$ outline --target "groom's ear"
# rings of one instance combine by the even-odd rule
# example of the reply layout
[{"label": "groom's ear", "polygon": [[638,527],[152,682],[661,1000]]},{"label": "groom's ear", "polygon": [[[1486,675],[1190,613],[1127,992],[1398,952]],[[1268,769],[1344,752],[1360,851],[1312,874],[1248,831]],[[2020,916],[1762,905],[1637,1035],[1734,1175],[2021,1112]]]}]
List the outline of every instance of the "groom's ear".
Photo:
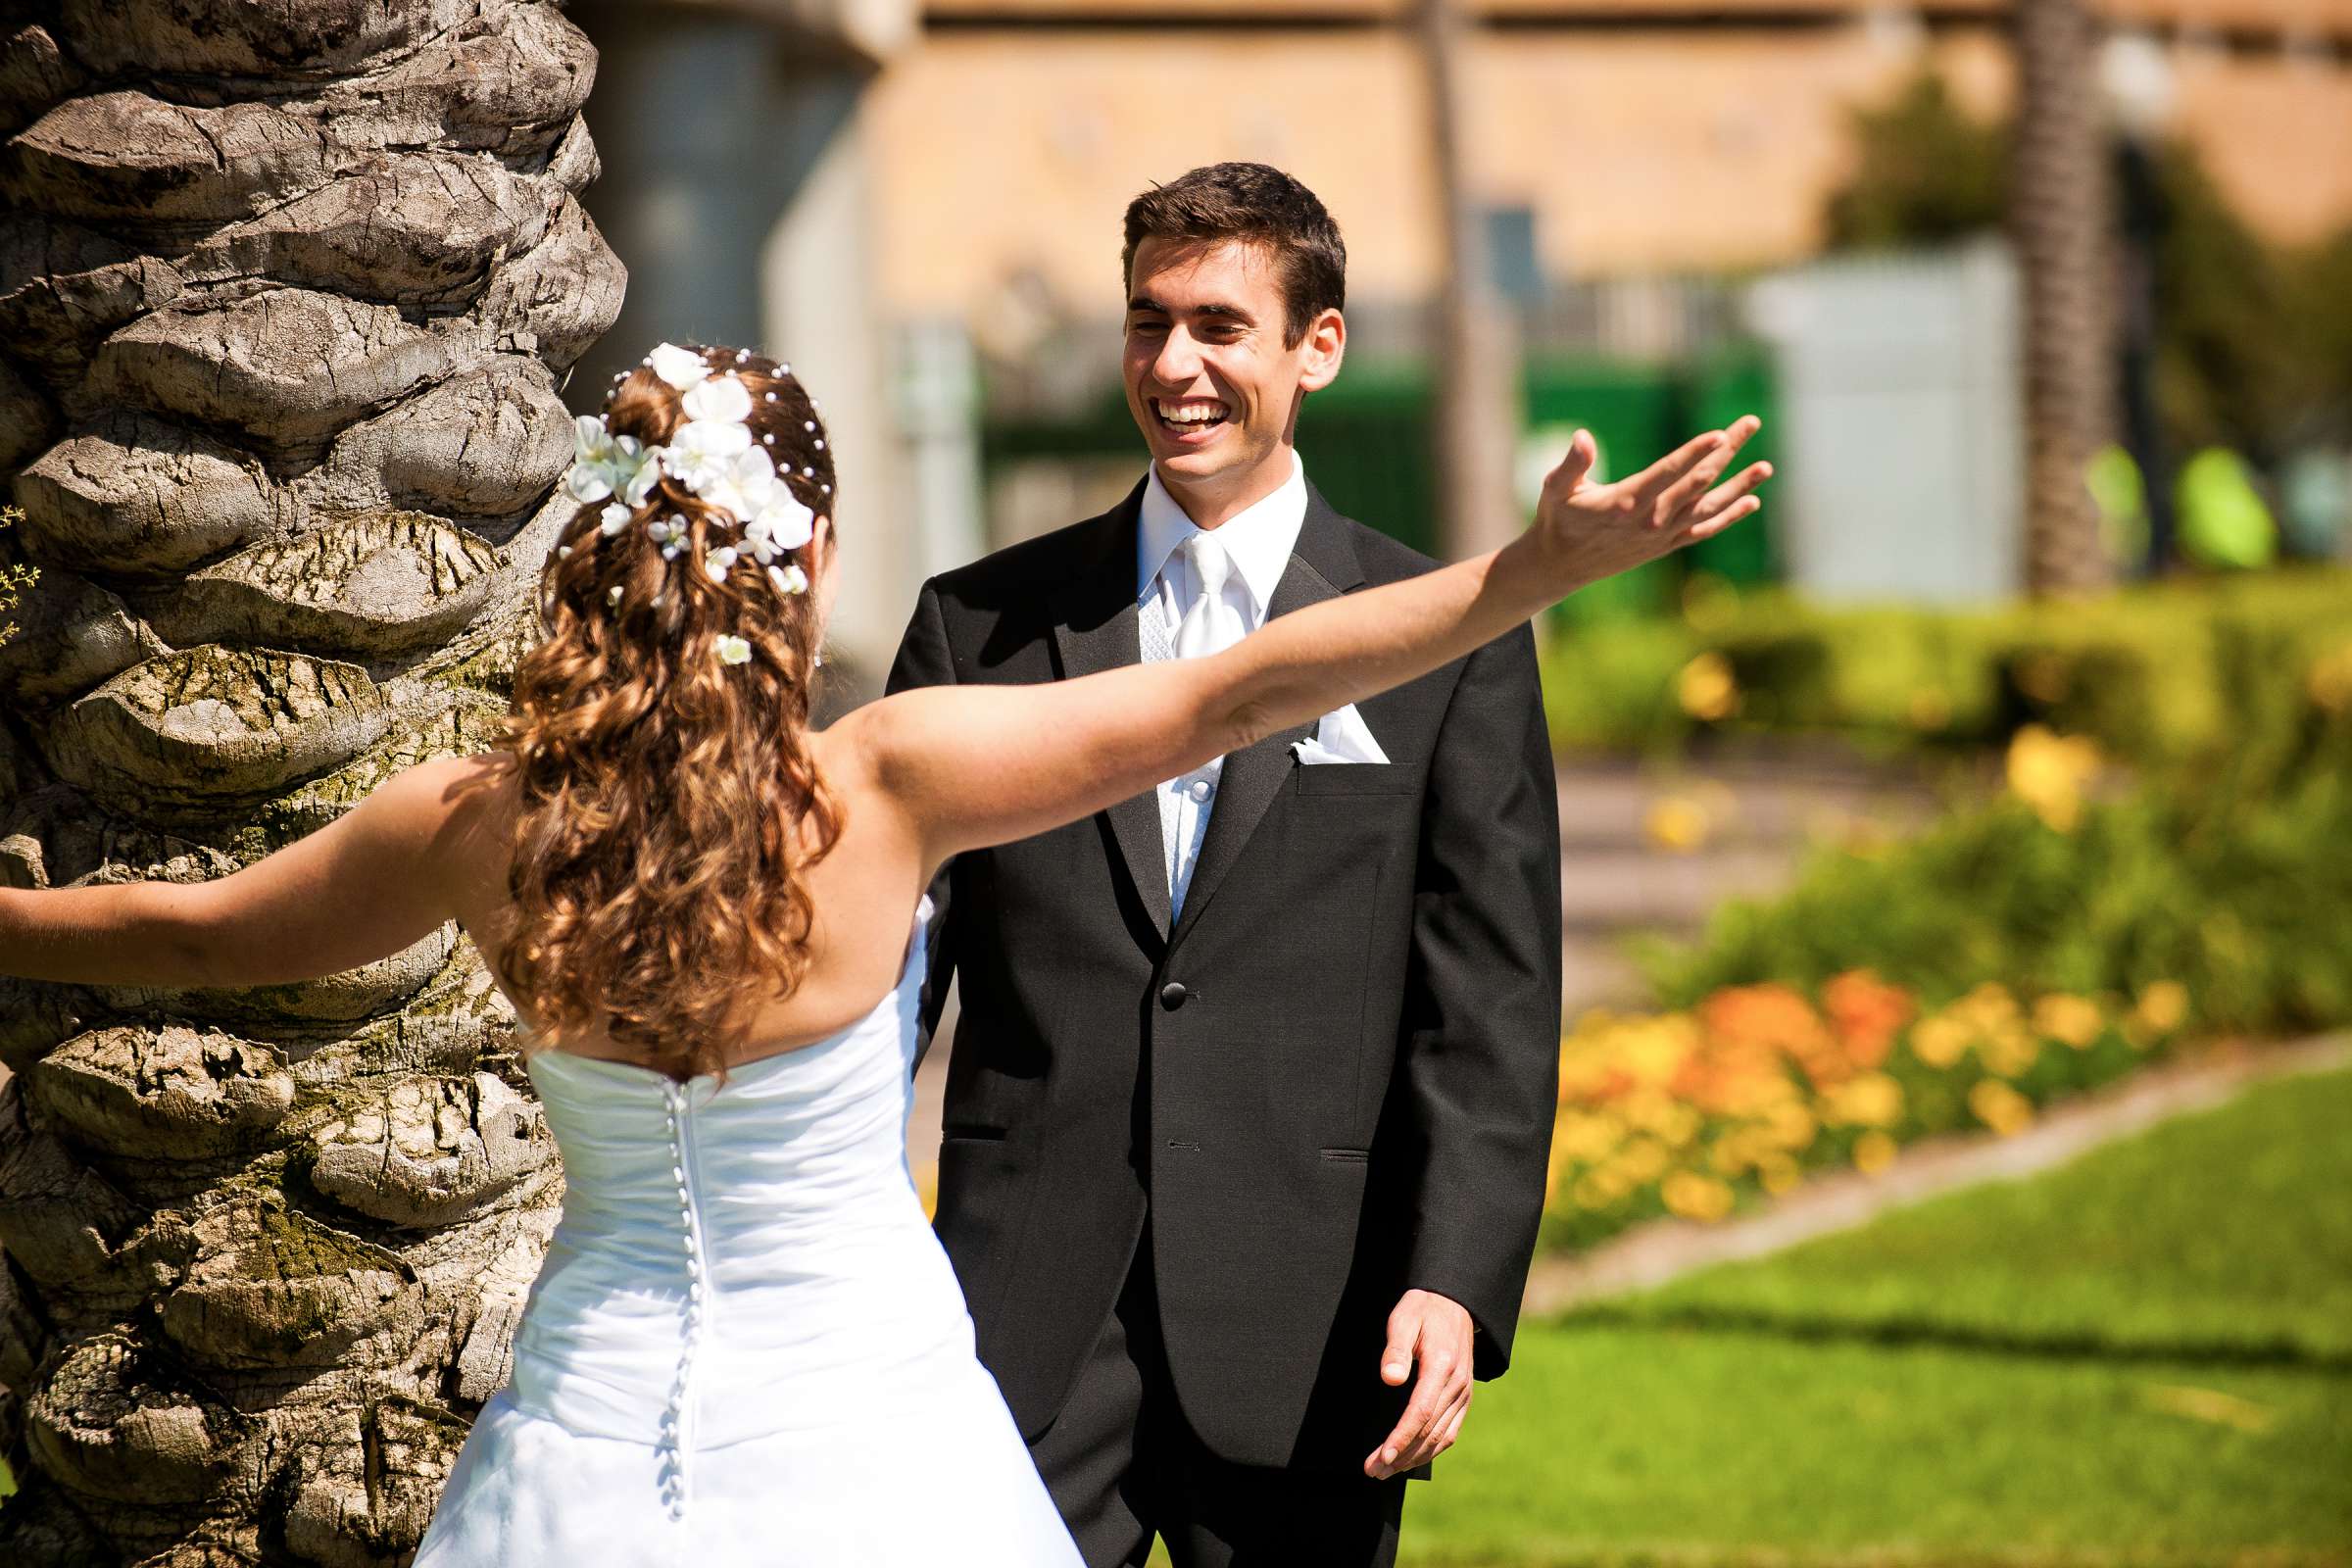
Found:
[{"label": "groom's ear", "polygon": [[1325,308],[1310,323],[1300,344],[1301,360],[1299,386],[1302,392],[1319,391],[1333,383],[1340,370],[1345,352],[1346,330],[1344,317],[1337,308]]}]

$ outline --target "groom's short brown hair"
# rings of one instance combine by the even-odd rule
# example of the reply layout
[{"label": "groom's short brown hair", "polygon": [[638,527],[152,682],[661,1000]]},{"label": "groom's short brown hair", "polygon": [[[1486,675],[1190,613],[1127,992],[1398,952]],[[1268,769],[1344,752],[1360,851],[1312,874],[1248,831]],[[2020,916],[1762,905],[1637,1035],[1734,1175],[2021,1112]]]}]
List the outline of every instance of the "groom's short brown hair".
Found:
[{"label": "groom's short brown hair", "polygon": [[1196,169],[1134,197],[1125,213],[1122,260],[1123,287],[1132,287],[1134,255],[1145,238],[1210,244],[1240,239],[1263,246],[1273,260],[1285,305],[1286,346],[1294,348],[1322,310],[1344,308],[1346,252],[1338,226],[1313,192],[1288,173],[1261,163],[1228,162]]}]

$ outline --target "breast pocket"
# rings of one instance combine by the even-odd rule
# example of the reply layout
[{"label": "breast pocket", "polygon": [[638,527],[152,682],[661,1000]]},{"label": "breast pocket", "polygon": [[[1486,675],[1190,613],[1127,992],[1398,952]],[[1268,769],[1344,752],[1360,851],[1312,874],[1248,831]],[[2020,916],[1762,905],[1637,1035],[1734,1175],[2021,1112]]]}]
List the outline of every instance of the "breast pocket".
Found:
[{"label": "breast pocket", "polygon": [[1420,785],[1419,770],[1396,763],[1355,762],[1348,763],[1296,764],[1294,791],[1300,796],[1408,796],[1417,792]]}]

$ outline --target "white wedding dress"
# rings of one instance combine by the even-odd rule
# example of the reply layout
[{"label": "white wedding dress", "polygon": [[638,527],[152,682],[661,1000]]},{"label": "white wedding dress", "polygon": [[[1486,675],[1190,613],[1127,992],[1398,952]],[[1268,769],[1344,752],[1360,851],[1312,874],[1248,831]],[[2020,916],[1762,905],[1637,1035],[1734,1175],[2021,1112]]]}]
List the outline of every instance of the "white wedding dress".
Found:
[{"label": "white wedding dress", "polygon": [[993,1379],[977,1360],[963,1297],[909,1181],[904,1143],[923,958],[917,940],[895,990],[860,1021],[818,1043],[681,1085],[649,1068],[545,1050],[527,1059],[565,1166],[564,1210],[517,1331],[511,1382],[488,1401],[460,1453],[414,1568],[1081,1568],[1079,1559]]}]

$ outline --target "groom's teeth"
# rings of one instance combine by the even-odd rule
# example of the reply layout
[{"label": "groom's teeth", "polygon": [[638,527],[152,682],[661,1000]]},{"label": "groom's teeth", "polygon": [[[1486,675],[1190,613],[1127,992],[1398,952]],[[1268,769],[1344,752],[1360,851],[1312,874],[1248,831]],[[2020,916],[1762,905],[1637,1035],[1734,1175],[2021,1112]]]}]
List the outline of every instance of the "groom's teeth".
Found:
[{"label": "groom's teeth", "polygon": [[1226,416],[1228,410],[1220,403],[1193,403],[1180,405],[1159,405],[1159,413],[1162,419],[1172,424],[1194,424],[1218,422]]}]

